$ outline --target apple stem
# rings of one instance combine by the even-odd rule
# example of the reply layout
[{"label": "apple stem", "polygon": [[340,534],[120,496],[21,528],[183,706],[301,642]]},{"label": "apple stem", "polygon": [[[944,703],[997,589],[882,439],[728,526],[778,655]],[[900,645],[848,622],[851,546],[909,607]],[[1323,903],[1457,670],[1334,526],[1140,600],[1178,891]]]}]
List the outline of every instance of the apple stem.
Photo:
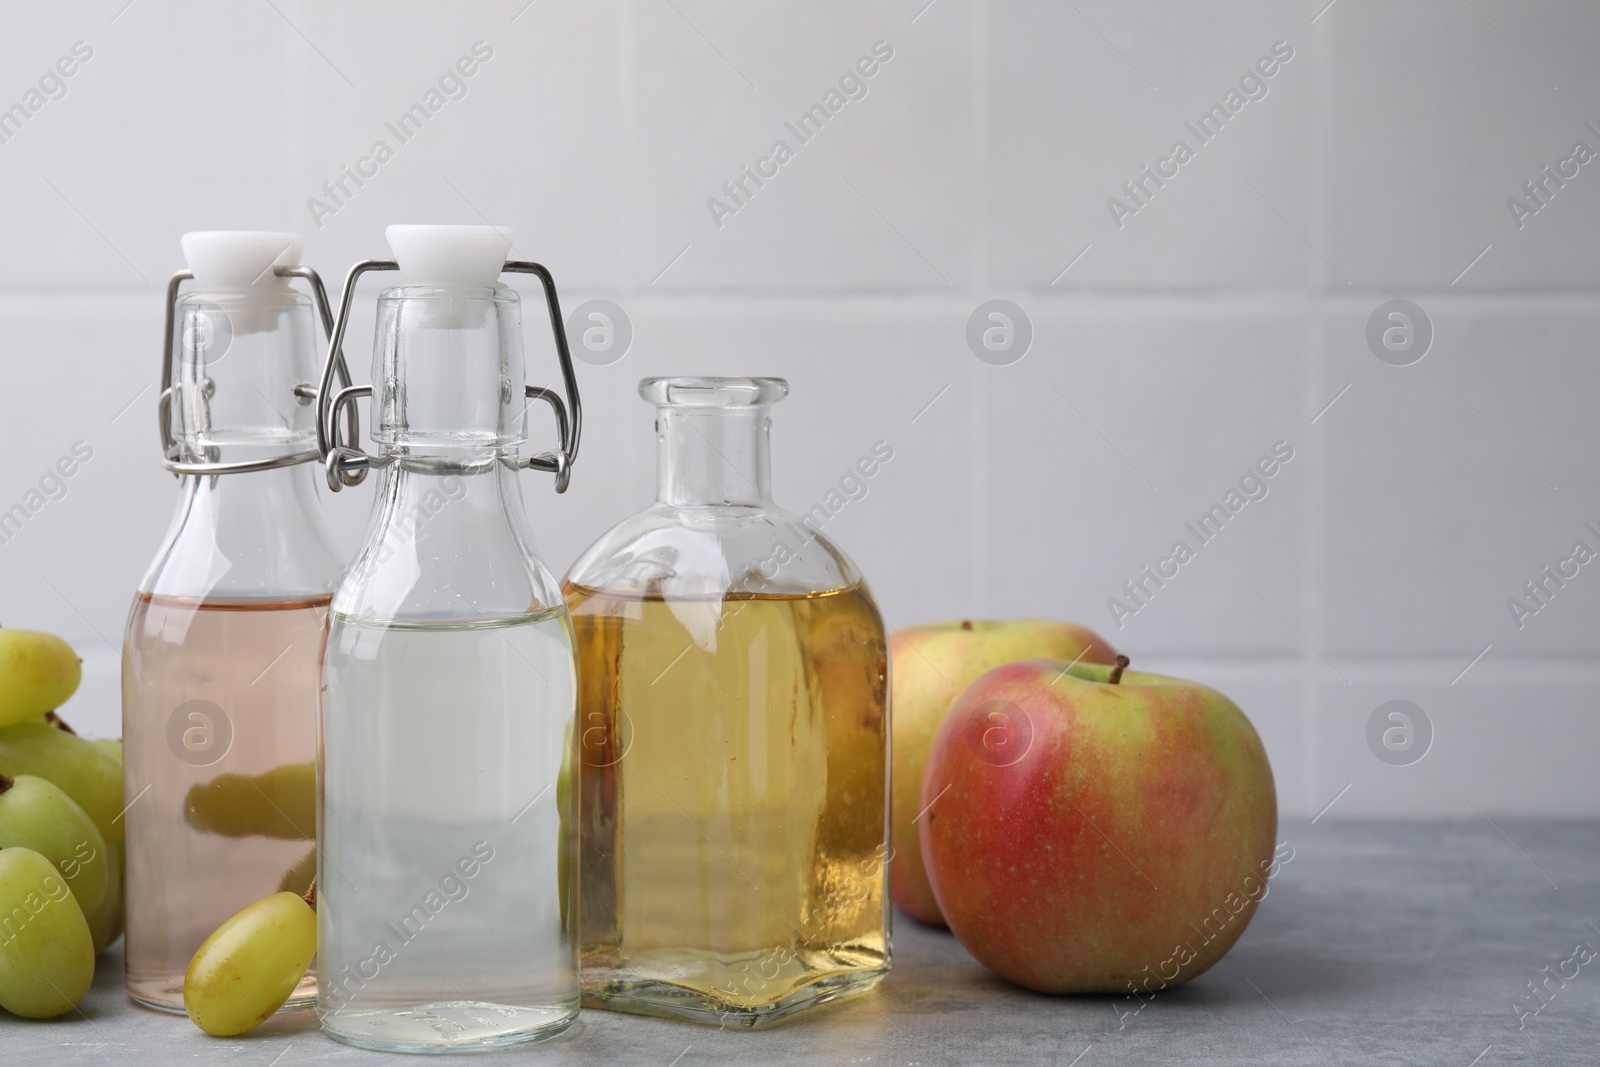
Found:
[{"label": "apple stem", "polygon": [[972,620],[968,619],[961,620],[960,628],[964,631],[971,631],[973,628]]},{"label": "apple stem", "polygon": [[1130,665],[1131,661],[1128,656],[1119,654],[1116,658],[1115,664],[1108,677],[1108,684],[1115,685],[1120,684],[1124,670]]},{"label": "apple stem", "polygon": [[0,794],[7,792],[13,787],[14,781],[12,777],[0,773]]}]

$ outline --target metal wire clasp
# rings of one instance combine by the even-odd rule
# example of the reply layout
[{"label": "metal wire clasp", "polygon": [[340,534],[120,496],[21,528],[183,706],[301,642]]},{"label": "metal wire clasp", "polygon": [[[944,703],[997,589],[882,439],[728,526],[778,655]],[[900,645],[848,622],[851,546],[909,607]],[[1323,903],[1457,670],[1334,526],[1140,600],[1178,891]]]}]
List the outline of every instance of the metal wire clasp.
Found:
[{"label": "metal wire clasp", "polygon": [[[193,279],[192,270],[181,270],[174,273],[168,284],[166,296],[161,388],[158,398],[158,427],[162,448],[163,466],[176,476],[239,473],[269,470],[321,459],[320,450],[305,450],[266,459],[230,462],[197,461],[187,462],[180,459],[181,451],[172,433],[173,349],[176,327],[176,303],[182,283]],[[273,269],[276,276],[309,281],[324,334],[331,334],[333,320],[325,289],[319,275],[309,266],[278,266]],[[350,376],[341,350],[334,344],[333,373],[343,385],[349,386]],[[318,395],[307,383],[294,388],[294,396],[303,400],[315,399]],[[347,416],[347,429],[352,438],[359,434],[358,414],[353,408]]]},{"label": "metal wire clasp", "polygon": [[[344,367],[341,348],[357,281],[362,274],[373,271],[397,271],[398,263],[393,260],[364,260],[351,268],[343,288],[339,309],[330,331],[329,350],[316,393],[317,446],[326,469],[327,482],[331,491],[359,484],[379,461],[359,447],[354,415],[356,398],[372,396],[372,385],[353,386]],[[564,493],[570,484],[571,469],[577,456],[581,431],[581,404],[555,284],[549,270],[534,261],[505,261],[502,272],[532,274],[538,278],[544,291],[566,395],[566,404],[553,390],[525,384],[525,398],[543,400],[551,406],[557,423],[559,449],[531,455],[520,464],[526,468],[554,473],[557,493]],[[347,434],[341,437],[338,424],[339,414],[347,406]],[[342,384],[336,392],[332,387],[336,375]]]}]

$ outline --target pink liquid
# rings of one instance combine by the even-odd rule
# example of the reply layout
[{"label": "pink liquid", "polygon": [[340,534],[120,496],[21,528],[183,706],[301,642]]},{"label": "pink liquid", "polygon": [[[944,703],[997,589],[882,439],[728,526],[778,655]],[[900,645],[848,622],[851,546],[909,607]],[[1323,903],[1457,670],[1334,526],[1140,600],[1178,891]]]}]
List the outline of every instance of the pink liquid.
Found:
[{"label": "pink liquid", "polygon": [[[277,891],[285,874],[315,848],[313,840],[295,839],[294,827],[303,826],[309,839],[316,823],[302,813],[315,794],[299,774],[281,772],[263,789],[235,778],[230,789],[213,791],[203,814],[189,813],[190,790],[227,774],[254,776],[287,765],[312,763],[316,757],[320,662],[329,596],[281,601],[203,601],[144,595],[136,601],[128,623],[123,672],[126,824],[126,984],[133,999],[152,1007],[182,1012],[182,981],[195,950],[221,923],[247,905]],[[301,982],[285,1010],[311,1006],[315,993],[314,968]],[[217,830],[219,824],[235,833],[262,825],[278,836],[230,836]]]}]

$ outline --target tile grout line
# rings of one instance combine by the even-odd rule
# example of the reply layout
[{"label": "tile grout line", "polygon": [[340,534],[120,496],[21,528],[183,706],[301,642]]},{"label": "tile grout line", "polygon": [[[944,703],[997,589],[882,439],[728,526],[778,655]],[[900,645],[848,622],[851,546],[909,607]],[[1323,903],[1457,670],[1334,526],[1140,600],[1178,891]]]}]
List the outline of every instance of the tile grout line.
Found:
[{"label": "tile grout line", "polygon": [[618,239],[620,244],[618,265],[619,289],[630,303],[636,295],[634,252],[636,231],[637,205],[636,177],[634,168],[637,119],[636,94],[639,86],[635,75],[637,43],[636,0],[619,0],[621,29],[618,56],[618,73],[622,128],[621,171],[618,193],[620,201]]},{"label": "tile grout line", "polygon": [[[988,418],[988,383],[981,367],[968,367],[967,374],[977,379],[967,401],[973,405],[969,417],[972,422],[975,446],[970,457],[969,483],[974,504],[968,521],[973,563],[968,594],[970,611],[977,616],[986,618],[991,609],[988,594],[989,486],[984,474],[990,453],[992,428]],[[974,164],[974,184],[986,205],[990,175],[983,150],[988,142],[987,112],[988,100],[983,73],[987,68],[989,33],[994,22],[988,0],[976,0],[969,10],[969,61],[973,83],[969,104]],[[989,241],[987,213],[981,206],[976,213],[967,287],[967,304],[974,305],[987,282]]]},{"label": "tile grout line", "polygon": [[991,173],[988,150],[990,137],[988,118],[990,104],[988,75],[989,67],[990,34],[993,28],[993,12],[988,0],[975,0],[971,10],[970,57],[973,83],[969,95],[971,130],[974,187],[979,191],[979,203],[975,214],[969,265],[968,296],[975,304],[989,288],[989,270],[988,257],[991,246],[989,195]]},{"label": "tile grout line", "polygon": [[[1312,147],[1305,164],[1312,213],[1309,227],[1320,249],[1329,245],[1326,175],[1327,145],[1331,129],[1331,81],[1333,74],[1331,31],[1325,26],[1319,29],[1314,20],[1306,29],[1307,48],[1311,51],[1311,109]],[[1318,648],[1326,646],[1325,603],[1317,582],[1324,569],[1327,545],[1321,529],[1327,513],[1325,467],[1312,435],[1319,432],[1308,424],[1305,429],[1310,467],[1303,519],[1302,587],[1306,598],[1307,626]],[[1329,362],[1323,321],[1327,306],[1322,297],[1320,280],[1327,268],[1311,260],[1311,273],[1306,274],[1304,335],[1306,372],[1304,382],[1306,396],[1303,412],[1319,412]],[[1321,714],[1321,688],[1315,680],[1316,665],[1310,648],[1303,648],[1301,689],[1303,702],[1301,747],[1307,764],[1302,802],[1313,807],[1325,792],[1318,731]],[[1325,428],[1319,435],[1324,441],[1330,433]]]},{"label": "tile grout line", "polygon": [[[1029,305],[1062,313],[1130,317],[1152,313],[1220,321],[1233,317],[1305,318],[1318,313],[1370,311],[1375,301],[1385,298],[1391,289],[1336,294],[1266,288],[1215,290],[1071,290],[1045,285],[1002,287],[1029,300]],[[818,305],[925,313],[930,308],[970,310],[972,293],[921,288],[856,290],[683,288],[668,293],[639,291],[636,302],[683,308],[737,305],[752,308],[779,306],[810,309]],[[1561,290],[1541,292],[1450,292],[1400,287],[1439,306],[1462,309],[1484,315],[1551,314],[1600,315],[1600,291]],[[0,314],[36,310],[54,303],[80,308],[86,295],[116,310],[150,310],[150,291],[146,288],[94,283],[80,288],[0,285]],[[591,282],[581,288],[600,290],[605,283]],[[622,292],[626,278],[615,286]]]},{"label": "tile grout line", "polygon": [[[1307,424],[1308,486],[1305,500],[1303,544],[1305,549],[1301,557],[1302,578],[1309,628],[1319,648],[1326,644],[1325,601],[1317,579],[1324,570],[1327,546],[1322,527],[1326,516],[1326,483],[1323,456],[1310,436],[1317,431]],[[1301,742],[1307,762],[1303,800],[1313,803],[1321,791],[1322,770],[1317,740],[1320,715],[1320,689],[1314,679],[1311,649],[1302,649],[1303,738]],[[1315,409],[1326,378],[1328,357],[1320,313],[1313,313],[1303,326],[1307,356],[1304,382],[1305,402],[1302,412]],[[1324,430],[1321,435],[1325,440],[1330,431]]]},{"label": "tile grout line", "polygon": [[[1328,139],[1331,132],[1331,88],[1333,73],[1333,45],[1331,29],[1310,25],[1307,34],[1307,48],[1312,50],[1312,148],[1306,161],[1308,191],[1311,201],[1310,229],[1320,248],[1330,247],[1326,173]],[[1323,527],[1327,512],[1325,465],[1321,451],[1315,447],[1312,426],[1305,426],[1309,469],[1304,518],[1302,580],[1306,601],[1307,627],[1319,649],[1327,645],[1326,602],[1317,580],[1325,571],[1327,547]],[[1327,268],[1315,262],[1306,277],[1304,330],[1306,403],[1301,413],[1318,412],[1328,379],[1330,358],[1323,321],[1327,310],[1321,282]],[[1308,763],[1302,802],[1315,807],[1318,797],[1326,793],[1318,734],[1322,688],[1316,681],[1312,649],[1302,649],[1303,737],[1301,743]],[[1321,440],[1329,438],[1332,427],[1320,431]]]},{"label": "tile grout line", "polygon": [[[292,25],[285,20],[279,20],[278,30],[280,42],[280,66],[286,84],[279,103],[283,109],[286,144],[283,165],[285,171],[283,197],[288,219],[296,220],[295,188],[308,171],[308,138],[304,117],[308,113],[305,105],[306,72],[304,68],[304,49],[294,49]],[[303,19],[299,0],[288,0],[296,20]]]}]

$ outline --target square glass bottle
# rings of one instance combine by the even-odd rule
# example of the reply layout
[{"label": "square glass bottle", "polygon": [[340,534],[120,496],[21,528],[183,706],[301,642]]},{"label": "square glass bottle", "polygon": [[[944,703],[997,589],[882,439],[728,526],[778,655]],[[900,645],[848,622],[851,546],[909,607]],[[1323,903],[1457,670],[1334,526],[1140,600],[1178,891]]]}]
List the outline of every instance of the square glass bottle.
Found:
[{"label": "square glass bottle", "polygon": [[775,378],[667,378],[642,381],[640,394],[657,408],[658,492],[656,503],[614,528],[584,553],[563,582],[579,651],[579,717],[580,967],[585,1005],[750,1029],[876,984],[890,967],[887,879],[888,671],[884,623],[856,566],[817,530],[777,506],[770,497],[770,405],[787,394],[787,383]]}]

